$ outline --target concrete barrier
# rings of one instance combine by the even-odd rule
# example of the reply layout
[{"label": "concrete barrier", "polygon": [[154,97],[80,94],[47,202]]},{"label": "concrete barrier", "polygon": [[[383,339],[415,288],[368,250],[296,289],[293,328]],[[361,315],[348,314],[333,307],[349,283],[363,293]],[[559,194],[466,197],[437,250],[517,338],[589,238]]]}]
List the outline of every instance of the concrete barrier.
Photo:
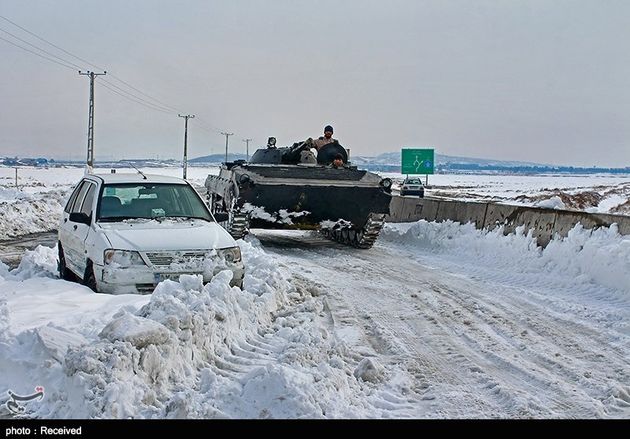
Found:
[{"label": "concrete barrier", "polygon": [[524,226],[525,232],[532,230],[532,235],[536,238],[539,245],[546,246],[553,237],[557,212],[551,209],[532,208],[525,207],[518,209],[515,220],[510,225],[510,227],[505,229],[503,233],[510,233],[512,228],[520,226]]},{"label": "concrete barrier", "polygon": [[482,228],[485,220],[486,212],[488,207],[488,203],[464,202],[452,202],[452,201],[445,204],[441,201],[438,213],[438,218],[442,220],[451,219],[452,221],[456,221],[462,224],[471,223],[475,224],[477,228]]},{"label": "concrete barrier", "polygon": [[565,211],[558,211],[554,232],[563,237],[567,236],[569,231],[579,222],[584,228],[589,229],[600,227],[609,227],[613,224],[617,224],[620,235],[626,235],[630,234],[630,217],[620,215],[602,214],[581,212]]},{"label": "concrete barrier", "polygon": [[390,213],[385,219],[386,222],[400,222],[413,221],[413,219],[404,219],[402,215],[403,211],[404,197],[392,196],[390,204]]},{"label": "concrete barrier", "polygon": [[483,227],[489,230],[492,230],[499,226],[504,225],[506,229],[513,231],[515,227],[514,225],[518,211],[518,206],[505,205],[501,204],[488,203],[485,217]]},{"label": "concrete barrier", "polygon": [[579,223],[586,229],[601,227],[607,227],[617,224],[620,235],[630,235],[630,216],[605,214],[594,214],[583,212],[549,209],[524,206],[517,206],[489,203],[483,203],[394,196],[390,207],[390,216],[385,220],[392,222],[409,222],[423,219],[429,221],[443,221],[450,220],[464,224],[470,222],[474,223],[478,229],[485,228],[491,230],[503,224],[505,234],[514,232],[517,227],[524,226],[526,232],[531,230],[539,245],[546,246],[555,235],[566,237],[569,231]]},{"label": "concrete barrier", "polygon": [[568,233],[576,224],[581,223],[583,227],[589,229],[604,226],[610,226],[612,223],[607,220],[604,215],[598,214],[590,214],[583,212],[559,211],[557,217],[554,232],[563,237],[567,237]]},{"label": "concrete barrier", "polygon": [[411,197],[405,197],[393,196],[390,205],[390,215],[386,217],[386,221],[391,222],[410,222],[422,219],[429,221],[434,221],[436,217],[439,204],[439,201],[430,199]]},{"label": "concrete barrier", "polygon": [[477,228],[481,229],[484,225],[488,207],[488,203],[482,203],[474,202],[472,203],[466,203],[462,206],[461,217],[465,222],[470,222],[475,224]]},{"label": "concrete barrier", "polygon": [[439,200],[427,199],[422,199],[421,202],[423,207],[421,213],[421,219],[424,219],[428,221],[435,221],[437,217],[438,209],[439,211],[440,202]]},{"label": "concrete barrier", "polygon": [[424,209],[424,204],[417,198],[403,197],[403,206],[402,217],[406,219],[412,219],[416,221],[420,219],[424,219],[423,215]]},{"label": "concrete barrier", "polygon": [[618,226],[619,233],[623,235],[630,235],[630,217],[626,216],[619,215],[615,215]]}]

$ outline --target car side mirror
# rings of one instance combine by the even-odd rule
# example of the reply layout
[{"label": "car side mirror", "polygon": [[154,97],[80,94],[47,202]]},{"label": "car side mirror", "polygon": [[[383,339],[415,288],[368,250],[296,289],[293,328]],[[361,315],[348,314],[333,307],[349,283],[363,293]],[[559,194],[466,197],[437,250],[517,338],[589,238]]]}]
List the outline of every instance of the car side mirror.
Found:
[{"label": "car side mirror", "polygon": [[224,222],[229,220],[229,214],[227,213],[215,213],[214,216],[216,222]]},{"label": "car side mirror", "polygon": [[72,212],[74,213],[70,213],[69,220],[71,222],[79,223],[83,224],[90,225],[91,221],[91,217],[81,212]]}]

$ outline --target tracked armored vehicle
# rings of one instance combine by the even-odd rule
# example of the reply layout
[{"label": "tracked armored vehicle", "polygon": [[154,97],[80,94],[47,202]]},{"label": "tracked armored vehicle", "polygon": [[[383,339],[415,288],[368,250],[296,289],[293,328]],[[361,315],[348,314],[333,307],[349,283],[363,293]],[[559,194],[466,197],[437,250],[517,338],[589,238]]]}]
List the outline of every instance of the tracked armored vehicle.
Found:
[{"label": "tracked armored vehicle", "polygon": [[[318,230],[334,241],[360,248],[370,248],[376,240],[383,225],[384,217],[388,214],[391,197],[391,180],[358,168],[349,163],[347,150],[337,143],[331,143],[319,149],[316,157],[311,151],[309,141],[296,143],[289,147],[276,147],[274,138],[270,138],[267,147],[256,151],[249,162],[243,161],[228,162],[223,164],[218,175],[209,175],[205,181],[210,209],[235,239],[243,237],[250,228],[270,228]],[[341,155],[344,165],[337,167],[330,164]]]}]

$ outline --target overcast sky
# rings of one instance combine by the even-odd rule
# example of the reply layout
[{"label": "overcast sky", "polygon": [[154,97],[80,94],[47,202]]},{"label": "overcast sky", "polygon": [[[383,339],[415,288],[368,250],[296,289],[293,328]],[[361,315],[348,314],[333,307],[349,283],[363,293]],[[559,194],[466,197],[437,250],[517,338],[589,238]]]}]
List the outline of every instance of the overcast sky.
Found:
[{"label": "overcast sky", "polygon": [[[217,131],[231,131],[230,150],[245,152],[244,138],[255,138],[252,147],[264,145],[268,136],[276,136],[280,145],[320,135],[325,124],[333,124],[336,138],[356,155],[374,155],[407,146],[434,147],[441,154],[586,166],[630,166],[630,0],[528,0],[435,0],[265,0],[198,1],[134,0],[0,0],[0,15],[110,73],[105,79],[144,99],[156,98],[172,109],[164,113],[130,101],[101,86],[101,76],[96,81],[95,153],[98,158],[181,157],[184,124],[177,111],[198,115],[189,125],[189,148],[191,157],[223,152],[225,140]],[[0,40],[0,155],[85,157],[89,82],[70,67],[54,64]],[[0,19],[0,28],[86,69],[95,69]],[[1,30],[0,37],[36,51]],[[138,89],[144,96],[117,81],[117,77]]]}]

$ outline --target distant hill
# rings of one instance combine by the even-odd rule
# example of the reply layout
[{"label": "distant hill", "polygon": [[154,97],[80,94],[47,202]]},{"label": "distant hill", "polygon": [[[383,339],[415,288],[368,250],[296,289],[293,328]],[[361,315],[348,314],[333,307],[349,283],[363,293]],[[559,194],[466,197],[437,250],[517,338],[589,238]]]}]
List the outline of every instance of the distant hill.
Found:
[{"label": "distant hill", "polygon": [[[530,174],[564,173],[575,174],[594,174],[601,173],[630,175],[630,167],[620,168],[586,167],[560,166],[530,162],[512,161],[451,156],[436,154],[434,168],[436,173],[497,173]],[[351,158],[351,163],[372,171],[393,172],[400,172],[401,152],[397,151],[383,153],[375,157],[355,156]]]},{"label": "distant hill", "polygon": [[[225,162],[225,154],[214,154],[210,155],[193,158],[187,162],[196,164],[205,163],[213,163],[211,164],[221,163]],[[228,154],[228,161],[243,160],[247,159],[245,154]]]},{"label": "distant hill", "polygon": [[[452,156],[437,154],[435,156],[435,165],[466,164],[470,165],[474,164],[482,166],[519,167],[529,166],[533,167],[540,166],[552,166],[550,165],[530,162],[508,161]],[[374,157],[362,156],[357,156],[351,157],[351,161],[356,164],[366,164],[400,166],[401,160],[401,151],[387,152]]]},{"label": "distant hill", "polygon": [[[464,157],[459,157],[436,154],[436,165],[441,165],[453,163],[487,165],[495,165],[507,167],[514,166],[514,167],[523,166],[549,166],[535,163],[511,161],[505,161]],[[368,164],[379,165],[400,166],[401,156],[400,150],[397,152],[387,152],[374,157],[366,156],[351,156],[352,163],[358,165]],[[189,163],[221,163],[225,161],[225,154],[213,154],[189,159]],[[246,154],[228,154],[228,161],[241,160],[246,160]]]},{"label": "distant hill", "polygon": [[[502,174],[541,174],[556,173],[579,174],[595,174],[599,173],[623,175],[630,175],[630,167],[620,168],[558,166],[528,162],[510,161],[452,156],[436,154],[436,162],[434,168],[436,173],[451,173],[490,174],[495,173]],[[382,153],[375,157],[350,155],[350,162],[362,169],[384,172],[400,172],[401,152],[397,151]],[[71,161],[36,158],[0,157],[0,167],[19,166],[48,167],[70,166],[77,167],[85,166],[85,161]],[[97,166],[101,168],[108,167],[114,168],[135,166],[139,168],[166,167],[181,167],[181,160],[167,159],[141,159],[135,159],[98,161]],[[219,165],[225,161],[225,154],[214,154],[206,156],[198,157],[189,160],[189,165],[196,166]],[[246,160],[245,154],[228,154],[228,161]]]}]

